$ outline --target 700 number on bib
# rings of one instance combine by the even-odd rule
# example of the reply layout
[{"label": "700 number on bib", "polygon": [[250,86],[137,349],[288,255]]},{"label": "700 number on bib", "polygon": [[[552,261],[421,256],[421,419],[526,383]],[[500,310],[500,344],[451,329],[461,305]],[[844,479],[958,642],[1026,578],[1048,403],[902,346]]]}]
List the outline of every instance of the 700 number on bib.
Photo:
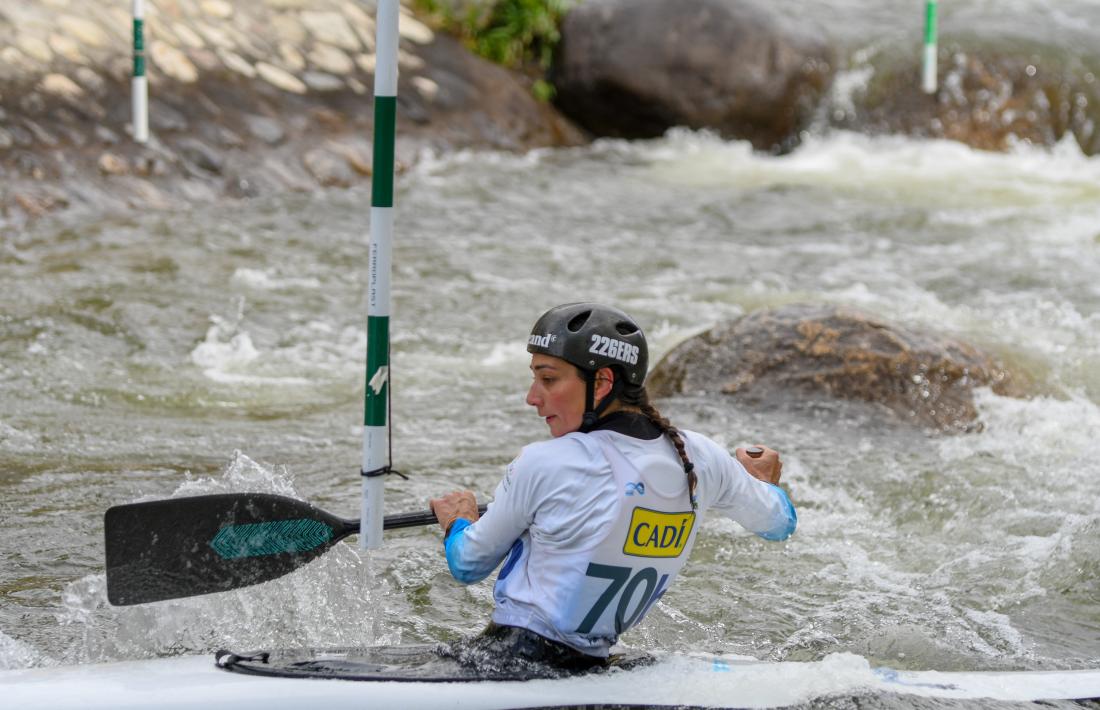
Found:
[{"label": "700 number on bib", "polygon": [[[590,563],[586,571],[586,576],[610,580],[610,584],[600,596],[577,628],[576,633],[584,634],[589,633],[609,606],[618,598],[618,603],[615,614],[615,633],[620,634],[642,619],[649,608],[664,594],[669,575],[664,573],[658,581],[658,571],[652,567],[646,567],[636,572],[630,567],[616,566]],[[637,595],[638,589],[644,585],[641,594]]]}]

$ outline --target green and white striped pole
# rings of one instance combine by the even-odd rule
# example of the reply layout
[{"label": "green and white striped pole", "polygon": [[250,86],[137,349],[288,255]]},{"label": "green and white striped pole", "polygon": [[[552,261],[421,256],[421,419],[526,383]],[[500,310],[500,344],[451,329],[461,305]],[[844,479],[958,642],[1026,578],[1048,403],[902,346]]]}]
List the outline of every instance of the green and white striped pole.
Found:
[{"label": "green and white striped pole", "polygon": [[145,70],[144,11],[144,0],[133,0],[132,7],[133,46],[132,109],[133,138],[136,142],[145,143],[148,139],[148,100]]},{"label": "green and white striped pole", "polygon": [[928,94],[934,94],[937,89],[937,0],[927,0],[925,11],[925,26],[922,68],[922,90]]},{"label": "green and white striped pole", "polygon": [[366,383],[364,413],[363,474],[360,549],[379,548],[382,543],[385,472],[388,468],[387,428],[389,388],[389,341],[390,283],[393,223],[394,150],[396,113],[399,0],[378,0],[376,19],[376,52],[372,195],[370,225]]}]

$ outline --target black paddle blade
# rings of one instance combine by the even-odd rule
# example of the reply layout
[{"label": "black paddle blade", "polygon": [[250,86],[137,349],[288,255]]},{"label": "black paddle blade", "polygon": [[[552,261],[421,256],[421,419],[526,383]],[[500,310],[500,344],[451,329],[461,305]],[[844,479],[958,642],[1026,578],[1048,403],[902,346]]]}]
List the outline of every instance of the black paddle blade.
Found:
[{"label": "black paddle blade", "polygon": [[208,495],[113,506],[105,514],[107,592],[111,605],[123,606],[230,590],[281,577],[323,554],[339,540],[360,530],[357,522],[343,520],[302,501],[272,494],[245,493]]}]

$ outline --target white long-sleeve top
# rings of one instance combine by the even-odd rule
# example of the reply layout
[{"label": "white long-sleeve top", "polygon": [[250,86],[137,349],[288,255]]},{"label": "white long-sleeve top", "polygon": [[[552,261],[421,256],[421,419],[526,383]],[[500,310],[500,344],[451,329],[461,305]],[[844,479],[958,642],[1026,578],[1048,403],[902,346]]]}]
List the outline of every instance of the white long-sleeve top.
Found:
[{"label": "white long-sleeve top", "polygon": [[492,619],[497,623],[526,628],[591,655],[606,656],[620,633],[638,622],[672,583],[687,557],[704,515],[713,509],[768,540],[784,540],[794,531],[798,518],[784,490],[754,478],[726,450],[700,433],[681,432],[698,478],[696,493],[697,509],[692,513],[683,466],[667,436],[647,440],[604,429],[586,434],[577,433],[529,445],[509,465],[484,516],[475,523],[460,519],[453,525],[445,543],[448,566],[456,580],[469,584],[485,578],[504,561],[493,592],[496,604]]}]

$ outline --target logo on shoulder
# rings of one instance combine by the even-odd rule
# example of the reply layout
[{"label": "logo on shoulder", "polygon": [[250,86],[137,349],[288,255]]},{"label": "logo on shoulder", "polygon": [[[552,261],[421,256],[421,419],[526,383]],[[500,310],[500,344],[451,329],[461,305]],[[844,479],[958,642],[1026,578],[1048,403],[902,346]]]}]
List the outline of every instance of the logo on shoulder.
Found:
[{"label": "logo on shoulder", "polygon": [[549,348],[552,342],[556,340],[556,335],[548,333],[541,335],[533,334],[529,335],[528,344],[536,347],[545,348]]},{"label": "logo on shoulder", "polygon": [[625,495],[630,496],[637,495],[641,496],[645,494],[645,483],[640,481],[638,482],[627,482],[625,486]]},{"label": "logo on shoulder", "polygon": [[695,513],[690,511],[670,513],[640,508],[634,508],[623,549],[624,554],[635,556],[665,558],[678,557],[683,551],[691,535],[695,519]]}]

